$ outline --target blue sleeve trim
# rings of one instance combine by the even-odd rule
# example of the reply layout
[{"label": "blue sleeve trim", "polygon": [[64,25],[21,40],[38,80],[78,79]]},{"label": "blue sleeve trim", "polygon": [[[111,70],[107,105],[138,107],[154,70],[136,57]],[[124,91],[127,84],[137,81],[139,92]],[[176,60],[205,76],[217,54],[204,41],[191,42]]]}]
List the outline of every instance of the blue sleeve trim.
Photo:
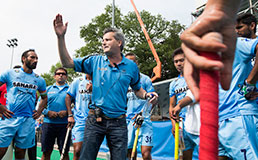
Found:
[{"label": "blue sleeve trim", "polygon": [[142,87],[137,87],[137,85],[140,81],[140,72],[138,75],[138,80],[133,84],[130,86],[134,89],[132,90],[138,90]]},{"label": "blue sleeve trim", "polygon": [[251,55],[252,53],[255,57],[256,54],[255,51],[258,41],[258,39],[256,39],[256,40],[253,44],[251,50]]},{"label": "blue sleeve trim", "polygon": [[69,92],[66,93],[71,96],[73,98],[75,98],[75,95]]}]

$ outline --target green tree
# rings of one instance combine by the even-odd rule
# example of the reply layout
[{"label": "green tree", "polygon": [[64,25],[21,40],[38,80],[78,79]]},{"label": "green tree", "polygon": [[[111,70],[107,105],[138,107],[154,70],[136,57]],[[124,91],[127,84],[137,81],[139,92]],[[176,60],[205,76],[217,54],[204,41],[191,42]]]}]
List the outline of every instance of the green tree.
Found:
[{"label": "green tree", "polygon": [[[152,16],[149,12],[143,10],[140,13],[143,22],[151,40],[162,63],[162,76],[160,80],[162,80],[174,77],[178,74],[174,67],[172,60],[172,55],[173,51],[181,45],[179,34],[184,30],[184,26],[179,24],[176,20],[170,21],[165,20],[161,15]],[[123,19],[122,28],[126,38],[127,38],[127,45],[124,52],[133,52],[138,55],[138,60],[140,71],[150,76],[152,75],[152,69],[156,66],[156,62],[153,56],[150,48],[144,34],[141,29],[135,13],[130,11]]]},{"label": "green tree", "polygon": [[[179,34],[184,30],[185,26],[180,24],[176,20],[168,21],[160,15],[152,15],[148,12],[143,10],[140,13],[142,19],[145,25],[145,27],[149,35],[162,63],[162,77],[160,80],[176,77],[178,73],[174,67],[172,60],[172,55],[173,51],[181,45]],[[153,56],[144,34],[141,29],[140,25],[134,12],[130,12],[124,16],[121,12],[119,8],[115,8],[115,27],[120,29],[125,34],[126,40],[126,45],[123,52],[125,53],[132,52],[137,54],[140,71],[150,76],[152,75],[152,70],[155,65],[156,67],[156,62]],[[77,52],[75,56],[80,57],[95,53],[102,54],[101,41],[102,43],[103,30],[106,28],[111,26],[112,14],[112,5],[107,5],[104,13],[92,19],[92,22],[87,25],[81,27],[80,36],[85,42],[85,46],[81,47]]]},{"label": "green tree", "polygon": [[[100,15],[92,19],[92,22],[87,25],[81,27],[80,33],[80,37],[84,39],[85,43],[85,46],[81,47],[80,49],[76,51],[75,57],[82,57],[91,54],[98,54],[103,53],[102,50],[102,42],[103,32],[105,28],[111,27],[112,15],[111,16],[112,11],[112,7],[111,5],[107,5],[105,9],[105,13],[103,13]],[[115,9],[115,23],[117,28],[121,28],[122,19],[123,15],[121,13],[120,9],[116,8]]]},{"label": "green tree", "polygon": [[[51,66],[51,68],[49,72],[50,73],[45,73],[41,75],[44,79],[45,79],[46,83],[47,86],[52,85],[55,83],[55,80],[53,76],[54,76],[54,73],[57,68],[62,67],[62,65],[59,61],[57,64]],[[83,74],[74,71],[73,69],[69,68],[67,69],[68,75],[67,83],[70,84],[73,80],[73,79],[82,75]]]}]

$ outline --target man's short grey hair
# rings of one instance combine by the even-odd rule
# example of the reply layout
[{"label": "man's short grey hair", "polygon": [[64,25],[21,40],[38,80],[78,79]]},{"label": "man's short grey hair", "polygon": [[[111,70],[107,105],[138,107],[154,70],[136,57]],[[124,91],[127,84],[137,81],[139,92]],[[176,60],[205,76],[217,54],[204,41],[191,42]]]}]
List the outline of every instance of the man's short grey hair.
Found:
[{"label": "man's short grey hair", "polygon": [[118,29],[114,28],[110,27],[112,28],[106,28],[103,33],[104,36],[106,33],[113,32],[114,34],[114,38],[118,41],[122,41],[122,45],[120,47],[121,52],[122,51],[124,47],[125,43],[125,41],[124,34]]}]

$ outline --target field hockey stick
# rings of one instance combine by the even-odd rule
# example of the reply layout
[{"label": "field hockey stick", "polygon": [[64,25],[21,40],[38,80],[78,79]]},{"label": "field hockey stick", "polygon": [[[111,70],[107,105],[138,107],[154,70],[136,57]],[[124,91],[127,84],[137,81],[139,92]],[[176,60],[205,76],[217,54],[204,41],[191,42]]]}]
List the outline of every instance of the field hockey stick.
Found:
[{"label": "field hockey stick", "polygon": [[179,153],[178,155],[179,151],[179,122],[175,122],[175,140],[174,155],[174,159],[177,160],[179,159]]},{"label": "field hockey stick", "polygon": [[[217,160],[218,158],[218,106],[219,102],[218,91],[219,75],[219,71],[214,71],[200,70],[200,103],[201,117],[200,140],[200,144],[199,159],[202,160]],[[219,33],[213,32],[211,32],[205,35],[204,36],[203,38],[205,41],[207,36],[207,40],[215,42],[222,42],[222,37]],[[208,59],[213,60],[220,60],[220,56],[218,54],[214,53],[204,52],[200,52],[200,55]]]},{"label": "field hockey stick", "polygon": [[140,126],[139,126],[136,131],[136,135],[134,141],[133,147],[131,155],[131,160],[133,160],[134,157],[136,153],[137,143],[138,143],[138,139],[140,128]]},{"label": "field hockey stick", "polygon": [[63,160],[66,146],[68,141],[69,134],[71,130],[71,128],[70,126],[67,130],[64,143],[63,146],[62,152],[61,155],[60,160]]},{"label": "field hockey stick", "polygon": [[[133,160],[133,159],[135,155],[137,146],[139,133],[142,122],[143,124],[144,119],[142,119],[142,121],[140,125],[139,124],[136,131],[136,135],[135,137],[132,151],[131,155],[131,159]],[[145,104],[141,112],[139,113],[143,116],[146,115],[148,111],[148,109],[150,106],[150,101],[149,103],[150,99],[155,95],[151,95],[149,98],[148,96]],[[150,114],[150,116],[153,111],[154,107],[153,107],[149,114]]]}]

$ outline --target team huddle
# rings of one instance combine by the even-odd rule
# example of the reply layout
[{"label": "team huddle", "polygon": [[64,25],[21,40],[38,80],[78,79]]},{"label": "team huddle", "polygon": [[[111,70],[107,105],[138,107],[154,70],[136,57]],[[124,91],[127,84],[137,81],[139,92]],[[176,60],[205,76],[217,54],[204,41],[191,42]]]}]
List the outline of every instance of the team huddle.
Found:
[{"label": "team huddle", "polygon": [[[139,71],[137,64],[137,56],[133,53],[124,54],[125,36],[116,28],[106,28],[103,33],[102,48],[105,55],[94,55],[78,58],[71,58],[66,47],[65,38],[67,23],[63,23],[62,15],[58,14],[53,21],[54,29],[57,36],[59,55],[63,67],[57,68],[54,73],[55,84],[46,87],[45,79],[33,72],[37,65],[38,57],[35,51],[31,49],[24,52],[21,57],[22,67],[10,69],[0,74],[0,85],[6,85],[7,102],[1,101],[0,110],[0,159],[3,158],[9,146],[14,143],[16,160],[24,160],[26,149],[35,146],[35,120],[43,116],[41,144],[43,154],[41,160],[49,160],[57,139],[58,149],[64,160],[69,159],[70,141],[65,142],[68,128],[73,129],[67,139],[72,139],[74,151],[73,160],[96,160],[102,141],[106,138],[112,160],[125,160],[135,156],[133,151],[137,128],[140,127],[139,138],[138,142],[141,147],[142,159],[147,160],[152,160],[151,152],[153,145],[153,134],[152,121],[150,120],[151,110],[158,102],[158,95],[155,91],[150,78]],[[219,130],[218,134],[219,140],[219,159],[258,160],[258,94],[256,88],[258,77],[258,42],[256,31],[257,19],[251,14],[245,14],[238,17],[235,29],[238,35],[232,68],[232,76],[230,86],[225,90],[224,84],[219,87]],[[173,63],[180,75],[170,83],[169,90],[170,101],[169,106],[169,114],[172,124],[172,134],[175,134],[175,123],[180,121],[183,135],[181,146],[183,144],[181,159],[192,159],[194,150],[199,151],[200,119],[200,108],[197,93],[184,77],[189,76],[189,64],[196,66],[195,62],[188,57],[188,47],[183,35],[183,45],[172,53]],[[67,82],[68,74],[66,68],[72,68],[77,72],[86,73],[81,77],[76,78],[69,86]]]},{"label": "team huddle", "polygon": [[[219,141],[219,160],[234,159],[246,159],[244,160],[258,159],[258,133],[257,129],[258,103],[256,86],[257,84],[257,67],[258,40],[255,34],[257,21],[255,17],[251,14],[245,14],[237,17],[237,23],[235,28],[238,35],[235,52],[235,56],[232,69],[232,78],[229,89],[225,90],[219,85],[219,129],[218,133]],[[179,119],[179,117],[182,118],[183,124],[183,134],[184,148],[182,152],[183,159],[192,159],[194,149],[199,150],[198,145],[199,145],[200,113],[199,103],[196,103],[193,95],[191,91],[187,89],[187,85],[184,78],[184,73],[187,69],[183,69],[184,65],[184,53],[181,49],[174,52],[174,64],[176,68],[180,73],[177,79],[171,82],[169,92],[170,90],[170,106],[169,111],[173,127],[174,130],[175,124]]]}]

